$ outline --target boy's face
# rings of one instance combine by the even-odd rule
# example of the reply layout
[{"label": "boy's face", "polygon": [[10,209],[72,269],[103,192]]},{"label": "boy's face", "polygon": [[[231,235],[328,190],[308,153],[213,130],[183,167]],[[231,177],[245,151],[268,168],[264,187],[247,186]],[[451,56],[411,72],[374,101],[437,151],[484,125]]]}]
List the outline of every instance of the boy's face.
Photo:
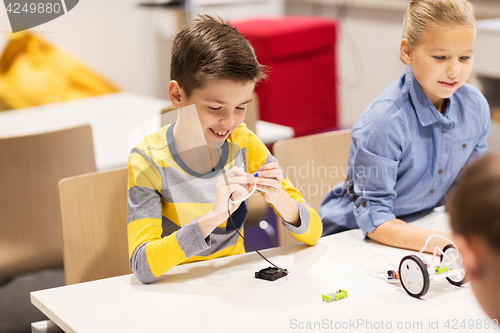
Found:
[{"label": "boy's face", "polygon": [[252,93],[256,83],[239,83],[229,80],[211,79],[206,82],[202,88],[194,90],[189,98],[181,99],[182,106],[186,106],[195,104],[207,144],[213,147],[222,145],[230,133],[244,121],[247,104],[252,100]]},{"label": "boy's face", "polygon": [[405,63],[410,66],[417,81],[422,88],[424,93],[437,109],[441,111],[442,104],[445,99],[451,97],[454,92],[466,82],[472,72],[473,58],[472,60],[475,37],[475,29],[471,27],[452,27],[445,29],[430,29],[418,43],[416,46],[405,45],[405,40],[402,41],[402,58]]},{"label": "boy's face", "polygon": [[479,303],[488,316],[492,319],[500,320],[500,286],[499,282],[500,266],[500,254],[489,245],[487,241],[478,236],[471,236],[466,238],[462,236],[456,235],[456,243],[463,257],[463,263],[466,269],[469,280],[473,291]]}]

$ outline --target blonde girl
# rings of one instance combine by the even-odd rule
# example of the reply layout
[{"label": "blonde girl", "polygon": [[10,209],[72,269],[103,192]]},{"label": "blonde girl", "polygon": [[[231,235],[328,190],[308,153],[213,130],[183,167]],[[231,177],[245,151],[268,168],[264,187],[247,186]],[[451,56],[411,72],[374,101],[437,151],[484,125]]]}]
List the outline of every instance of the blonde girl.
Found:
[{"label": "blonde girl", "polygon": [[[429,210],[439,205],[456,182],[464,165],[483,154],[487,145],[486,139],[491,126],[489,105],[479,90],[466,83],[472,71],[474,44],[476,32],[473,8],[467,0],[413,0],[410,5],[405,16],[399,58],[407,65],[406,72],[382,92],[365,110],[353,128],[346,181],[333,188],[326,196],[319,211],[324,225],[324,235],[359,227],[366,237],[387,245],[411,249],[420,249],[429,235],[439,234],[451,238],[449,234],[420,228],[404,222],[404,216]],[[433,238],[426,249],[431,251],[436,245],[443,247],[447,242],[439,238]]]}]

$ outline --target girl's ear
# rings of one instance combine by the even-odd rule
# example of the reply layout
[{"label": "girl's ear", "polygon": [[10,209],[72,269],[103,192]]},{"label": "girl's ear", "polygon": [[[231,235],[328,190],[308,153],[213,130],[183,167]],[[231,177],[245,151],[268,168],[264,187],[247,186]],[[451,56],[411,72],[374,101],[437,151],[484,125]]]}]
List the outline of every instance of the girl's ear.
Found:
[{"label": "girl's ear", "polygon": [[173,80],[169,82],[169,87],[168,85],[169,91],[169,97],[172,104],[176,107],[182,107],[182,101],[181,101],[183,94],[182,90],[180,86],[177,81]]},{"label": "girl's ear", "polygon": [[400,57],[403,62],[407,65],[411,65],[411,47],[407,40],[403,38],[401,41],[400,50]]}]

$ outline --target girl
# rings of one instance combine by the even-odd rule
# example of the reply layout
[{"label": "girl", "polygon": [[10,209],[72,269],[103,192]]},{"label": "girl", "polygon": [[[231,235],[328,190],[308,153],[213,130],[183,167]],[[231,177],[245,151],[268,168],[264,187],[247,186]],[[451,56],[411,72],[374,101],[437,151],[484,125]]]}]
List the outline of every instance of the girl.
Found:
[{"label": "girl", "polygon": [[[472,5],[465,0],[412,0],[405,17],[400,52],[401,59],[407,66],[406,73],[398,79],[367,107],[353,128],[346,181],[333,188],[326,196],[319,211],[324,225],[324,235],[359,227],[366,237],[387,245],[417,250],[421,248],[429,235],[438,234],[451,238],[449,234],[423,229],[406,223],[399,217],[436,207],[449,191],[465,164],[483,154],[487,145],[486,139],[491,126],[489,105],[483,95],[474,87],[465,83],[471,74],[476,30]],[[435,236],[425,250],[430,251],[436,246],[443,247],[447,242]]]}]

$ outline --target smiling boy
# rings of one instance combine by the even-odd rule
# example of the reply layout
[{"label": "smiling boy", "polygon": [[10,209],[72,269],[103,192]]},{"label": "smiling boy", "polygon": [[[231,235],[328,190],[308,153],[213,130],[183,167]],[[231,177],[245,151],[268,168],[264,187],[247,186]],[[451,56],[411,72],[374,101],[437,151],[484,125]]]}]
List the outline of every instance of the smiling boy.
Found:
[{"label": "smiling boy", "polygon": [[[148,284],[177,264],[244,253],[243,241],[234,228],[242,232],[247,208],[243,200],[249,193],[250,188],[255,187],[282,218],[283,223],[296,239],[310,245],[315,244],[322,232],[322,225],[318,214],[306,204],[304,199],[282,172],[276,160],[256,135],[247,129],[243,122],[247,105],[251,100],[255,84],[265,75],[249,43],[231,25],[204,15],[184,27],[177,35],[173,44],[169,95],[173,105],[180,108],[177,121],[148,136],[131,151],[129,159],[128,220],[129,254],[132,271],[141,282]],[[250,175],[258,171],[258,177]],[[227,219],[231,212],[232,222]]]}]

